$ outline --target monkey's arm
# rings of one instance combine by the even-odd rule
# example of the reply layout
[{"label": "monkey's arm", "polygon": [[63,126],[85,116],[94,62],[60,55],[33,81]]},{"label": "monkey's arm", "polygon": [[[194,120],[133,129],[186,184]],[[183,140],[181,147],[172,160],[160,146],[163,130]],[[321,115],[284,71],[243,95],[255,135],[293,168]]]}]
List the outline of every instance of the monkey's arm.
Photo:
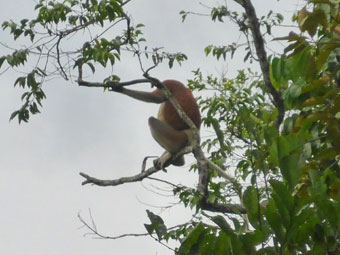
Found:
[{"label": "monkey's arm", "polygon": [[112,92],[113,91],[124,94],[135,99],[145,102],[154,103],[160,104],[166,101],[166,97],[160,91],[156,89],[155,91],[151,92],[140,91],[128,89],[121,87],[117,88],[112,88]]}]

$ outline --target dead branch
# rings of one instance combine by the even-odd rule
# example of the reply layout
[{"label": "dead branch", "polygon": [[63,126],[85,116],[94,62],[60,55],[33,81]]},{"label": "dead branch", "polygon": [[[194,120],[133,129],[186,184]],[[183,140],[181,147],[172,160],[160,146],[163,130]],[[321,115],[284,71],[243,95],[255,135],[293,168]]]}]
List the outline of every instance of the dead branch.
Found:
[{"label": "dead branch", "polygon": [[[142,172],[136,175],[128,177],[123,177],[118,179],[110,180],[104,180],[93,177],[81,172],[79,174],[86,179],[86,180],[82,182],[82,185],[91,184],[97,185],[100,186],[117,186],[126,183],[142,181],[145,178],[161,170],[166,170],[164,169],[159,169],[153,166],[146,170],[144,170],[144,163],[145,159],[144,158],[143,163]],[[186,147],[185,147],[172,157],[174,159],[192,151],[192,147],[188,146]],[[148,158],[150,157],[145,157]]]},{"label": "dead branch", "polygon": [[129,183],[141,181],[145,178],[161,170],[154,167],[150,167],[150,168],[136,175],[128,177],[123,177],[118,179],[110,180],[106,180],[98,179],[94,177],[92,177],[84,173],[80,172],[79,174],[86,179],[86,180],[82,182],[82,185],[91,184],[99,186],[117,186],[125,183]]}]

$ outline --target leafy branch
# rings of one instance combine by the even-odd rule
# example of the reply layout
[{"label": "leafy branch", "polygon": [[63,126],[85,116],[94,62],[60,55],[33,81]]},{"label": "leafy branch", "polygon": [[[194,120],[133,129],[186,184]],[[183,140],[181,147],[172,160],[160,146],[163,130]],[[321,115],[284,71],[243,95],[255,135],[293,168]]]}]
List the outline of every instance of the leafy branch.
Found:
[{"label": "leafy branch", "polygon": [[235,2],[239,3],[245,10],[246,15],[249,20],[249,24],[254,42],[256,52],[263,76],[264,81],[266,88],[267,86],[268,91],[272,98],[272,102],[278,110],[278,114],[276,124],[278,128],[282,122],[284,118],[285,111],[283,99],[281,93],[275,89],[270,79],[269,65],[267,55],[265,48],[265,43],[262,35],[260,29],[260,25],[258,19],[256,15],[255,8],[250,0],[235,0]]}]

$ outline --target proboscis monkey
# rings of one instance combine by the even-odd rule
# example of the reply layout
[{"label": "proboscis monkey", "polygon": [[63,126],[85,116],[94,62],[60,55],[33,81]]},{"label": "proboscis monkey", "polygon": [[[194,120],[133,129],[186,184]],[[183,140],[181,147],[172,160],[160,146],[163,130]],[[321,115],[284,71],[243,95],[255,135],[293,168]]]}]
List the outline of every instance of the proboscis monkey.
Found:
[{"label": "proboscis monkey", "polygon": [[[193,140],[193,132],[185,122],[180,117],[173,106],[167,99],[163,92],[158,88],[151,92],[138,91],[124,88],[122,87],[111,88],[113,91],[121,93],[141,101],[153,103],[161,104],[159,110],[157,118],[149,117],[148,121],[153,138],[166,150],[159,159],[155,160],[154,163],[155,167],[163,169],[171,164],[178,166],[184,165],[184,155],[174,160],[170,160],[173,156],[183,148],[191,144]],[[181,106],[184,111],[197,127],[199,130],[201,123],[201,119],[199,109],[196,101],[192,94],[192,92],[180,82],[175,80],[166,80],[161,83],[166,87]]]}]

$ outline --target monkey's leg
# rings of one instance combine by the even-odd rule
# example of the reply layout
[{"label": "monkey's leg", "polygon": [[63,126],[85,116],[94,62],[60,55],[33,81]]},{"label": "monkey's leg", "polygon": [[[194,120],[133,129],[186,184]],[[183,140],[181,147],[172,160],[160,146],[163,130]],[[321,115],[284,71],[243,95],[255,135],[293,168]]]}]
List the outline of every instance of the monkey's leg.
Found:
[{"label": "monkey's leg", "polygon": [[176,153],[188,143],[188,137],[186,133],[187,132],[176,130],[167,124],[153,117],[149,117],[149,124],[152,136],[161,146],[169,152],[172,153]]},{"label": "monkey's leg", "polygon": [[188,137],[186,132],[176,130],[167,124],[153,117],[149,117],[149,124],[152,136],[166,151],[159,159],[158,165],[163,168],[171,164],[178,166],[184,165],[184,157],[182,156],[174,161],[170,162],[171,156],[177,153],[182,148],[187,145],[188,141]]}]

